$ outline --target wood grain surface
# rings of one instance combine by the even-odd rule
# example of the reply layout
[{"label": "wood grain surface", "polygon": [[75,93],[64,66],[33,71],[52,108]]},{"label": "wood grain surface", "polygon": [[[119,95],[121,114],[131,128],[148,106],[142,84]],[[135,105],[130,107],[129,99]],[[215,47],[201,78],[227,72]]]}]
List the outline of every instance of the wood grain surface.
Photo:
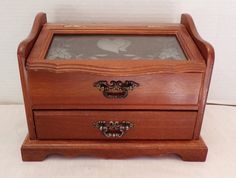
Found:
[{"label": "wood grain surface", "polygon": [[212,73],[214,63],[215,55],[213,46],[204,40],[202,39],[197,30],[192,18],[189,14],[183,14],[181,17],[181,23],[186,26],[186,27],[189,32],[189,33],[195,42],[204,58],[205,62],[207,66],[202,83],[202,87],[201,91],[199,95],[199,108],[197,121],[194,136],[195,139],[198,139],[200,135],[200,132],[202,124],[205,108],[206,103],[208,95]]},{"label": "wood grain surface", "polygon": [[36,138],[33,117],[31,99],[29,94],[28,77],[28,73],[26,69],[26,67],[27,59],[41,30],[43,26],[47,21],[45,13],[39,13],[35,18],[33,26],[31,31],[28,37],[23,41],[19,44],[17,52],[18,62],[21,81],[22,89],[24,101],[25,109],[27,120],[29,135],[30,139],[34,139]]},{"label": "wood grain surface", "polygon": [[101,131],[94,126],[98,121],[114,121],[126,121],[131,122],[134,126],[125,132],[125,134],[120,138],[115,138],[116,140],[125,139],[134,139],[138,140],[143,139],[173,139],[192,139],[193,135],[193,131],[196,120],[197,112],[195,111],[126,111],[34,111],[34,118],[36,129],[37,139],[115,139],[105,137]]},{"label": "wood grain surface", "polygon": [[[126,105],[129,110],[129,105],[133,105],[132,109],[136,106],[147,105],[151,108],[155,108],[156,105],[197,105],[199,93],[201,86],[202,77],[201,73],[190,73],[168,74],[157,74],[149,75],[129,76],[119,77],[95,75],[79,72],[74,72],[58,73],[42,71],[30,71],[28,79],[31,100],[33,107],[41,108],[39,106],[47,105],[49,109],[57,107],[63,109],[67,105],[86,106],[90,109],[95,106],[103,106],[103,109],[112,105],[116,108],[116,105]],[[103,96],[103,93],[93,86],[94,83],[101,80],[104,80],[109,82],[113,80],[118,81],[118,80],[123,81],[129,80],[137,82],[140,86],[133,89],[128,92],[128,96],[126,98],[116,99],[109,99]]]},{"label": "wood grain surface", "polygon": [[199,140],[181,141],[141,141],[143,140],[135,141],[110,141],[82,140],[57,140],[59,141],[51,140],[31,140],[27,136],[21,148],[22,158],[25,161],[42,161],[48,156],[53,154],[57,154],[62,155],[68,157],[87,156],[100,157],[110,159],[123,159],[133,157],[138,157],[142,156],[153,157],[163,155],[175,154],[181,157],[185,161],[205,161],[207,155],[208,149],[204,142],[201,138]]},{"label": "wood grain surface", "polygon": [[[32,30],[28,38],[19,45],[18,52],[18,58],[28,126],[29,134],[22,146],[22,159],[26,161],[43,160],[48,154],[62,154],[66,156],[88,155],[109,158],[123,158],[142,155],[153,156],[172,153],[180,155],[183,160],[196,161],[205,161],[207,152],[207,148],[200,137],[200,133],[214,60],[214,50],[212,46],[201,38],[190,15],[183,13],[180,24],[148,26],[96,26],[80,26],[53,24],[48,24],[44,12],[36,16]],[[175,35],[187,57],[187,61],[148,61],[144,59],[139,61],[118,60],[114,61],[68,60],[45,60],[46,53],[54,34],[124,34],[147,35]],[[93,84],[100,80],[118,80],[122,81],[131,80],[140,84],[128,93],[128,97],[121,99],[107,99]],[[108,121],[116,120],[121,121],[126,119],[134,123],[135,127],[127,131],[124,140],[104,140],[103,136],[92,124],[100,119]],[[191,139],[184,142],[180,139]]]}]

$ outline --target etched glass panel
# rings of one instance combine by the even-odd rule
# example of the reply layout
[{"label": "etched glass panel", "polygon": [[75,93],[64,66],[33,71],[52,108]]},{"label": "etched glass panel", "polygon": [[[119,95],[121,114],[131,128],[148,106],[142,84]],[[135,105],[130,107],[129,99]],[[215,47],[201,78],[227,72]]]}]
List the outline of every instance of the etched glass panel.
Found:
[{"label": "etched glass panel", "polygon": [[81,60],[85,59],[89,60],[110,59],[122,59],[137,60],[141,59],[152,60],[163,60],[167,59],[174,60],[186,60],[186,57],[177,39],[174,35],[170,36],[139,35],[54,35],[54,36],[46,56],[47,60],[61,59],[62,60],[76,59]]}]

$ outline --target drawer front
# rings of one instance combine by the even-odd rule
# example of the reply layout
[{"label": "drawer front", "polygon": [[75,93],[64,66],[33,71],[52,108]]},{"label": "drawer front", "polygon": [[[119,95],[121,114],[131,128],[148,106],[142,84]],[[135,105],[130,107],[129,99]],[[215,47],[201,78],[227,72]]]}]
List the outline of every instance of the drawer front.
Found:
[{"label": "drawer front", "polygon": [[37,138],[40,139],[192,139],[195,121],[197,115],[197,111],[35,111],[34,114]]},{"label": "drawer front", "polygon": [[[36,109],[41,109],[35,106],[47,106],[46,109],[57,109],[66,108],[67,105],[71,109],[78,109],[72,106],[80,106],[85,109],[97,109],[95,108],[105,109],[112,106],[116,107],[127,105],[129,105],[129,109],[142,106],[148,107],[146,106],[154,107],[160,105],[197,105],[199,93],[201,86],[202,73],[187,73],[165,74],[154,74],[139,76],[103,76],[81,73],[83,72],[70,72],[58,73],[38,71],[31,71],[29,74],[29,81],[30,93],[32,104]],[[109,82],[114,81],[113,84]]]}]

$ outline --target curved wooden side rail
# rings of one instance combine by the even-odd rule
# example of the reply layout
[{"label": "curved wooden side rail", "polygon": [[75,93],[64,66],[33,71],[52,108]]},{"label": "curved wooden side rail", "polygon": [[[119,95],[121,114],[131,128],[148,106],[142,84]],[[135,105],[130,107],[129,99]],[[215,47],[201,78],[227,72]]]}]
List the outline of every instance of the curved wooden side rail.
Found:
[{"label": "curved wooden side rail", "polygon": [[44,24],[47,22],[46,15],[45,13],[39,13],[36,17],[31,31],[28,37],[23,41],[19,44],[17,52],[18,61],[20,74],[21,81],[22,87],[23,96],[25,105],[25,109],[26,113],[27,121],[29,131],[29,135],[31,139],[35,139],[36,138],[35,129],[33,118],[33,115],[30,102],[28,88],[28,82],[27,77],[28,79],[26,68],[26,61],[33,46]]},{"label": "curved wooden side rail", "polygon": [[187,161],[205,161],[207,154],[208,149],[204,142],[201,138],[198,140],[169,141],[132,141],[128,140],[124,141],[108,141],[84,140],[45,140],[30,140],[27,136],[22,146],[21,151],[23,161],[41,161],[51,155],[60,155],[68,157],[87,156],[99,157],[103,158],[112,159],[119,159],[143,156],[147,156],[148,157],[153,156],[168,155],[173,154],[179,156],[182,160]]},{"label": "curved wooden side rail", "polygon": [[194,41],[199,49],[200,52],[205,60],[207,67],[206,66],[206,71],[204,75],[204,78],[202,86],[202,90],[201,94],[199,98],[199,110],[196,124],[194,134],[194,138],[197,139],[199,138],[200,134],[201,127],[204,114],[205,106],[208,94],[209,87],[211,79],[214,60],[215,56],[214,49],[211,44],[202,39],[197,30],[192,18],[189,14],[182,14],[181,19],[181,24],[183,24],[186,28]]},{"label": "curved wooden side rail", "polygon": [[182,14],[181,19],[181,24],[183,24],[186,28],[196,44],[205,60],[206,60],[206,64],[207,63],[211,62],[214,63],[214,50],[213,46],[202,38],[199,34],[197,30],[194,22],[192,18],[189,14]]},{"label": "curved wooden side rail", "polygon": [[17,52],[17,54],[21,57],[25,59],[27,58],[37,38],[44,24],[48,22],[47,21],[46,14],[41,12],[36,15],[33,26],[29,35],[25,40],[20,43]]}]

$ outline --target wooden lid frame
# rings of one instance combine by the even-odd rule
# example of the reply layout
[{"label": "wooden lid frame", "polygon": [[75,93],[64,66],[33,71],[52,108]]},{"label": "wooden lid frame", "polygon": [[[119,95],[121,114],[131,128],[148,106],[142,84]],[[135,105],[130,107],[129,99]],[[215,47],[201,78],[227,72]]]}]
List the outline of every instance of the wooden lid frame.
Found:
[{"label": "wooden lid frame", "polygon": [[[31,50],[28,49],[27,58],[25,62],[27,70],[46,70],[54,72],[81,71],[102,74],[113,74],[118,75],[122,73],[129,75],[157,73],[194,72],[204,72],[206,67],[205,61],[197,46],[186,28],[183,24],[159,24],[143,26],[127,26],[121,25],[117,26],[107,25],[77,25],[55,24],[46,23],[46,16],[44,13],[40,13],[36,18],[32,30],[31,37],[33,37],[34,45],[32,42]],[[146,60],[144,59],[135,61],[129,60],[104,60],[100,59],[95,61],[93,60],[45,60],[45,57],[51,42],[54,34],[87,34],[85,35],[94,34],[106,34],[129,35],[175,35],[179,42],[188,60],[174,61],[176,60]],[[21,47],[19,47],[19,53]]]}]

